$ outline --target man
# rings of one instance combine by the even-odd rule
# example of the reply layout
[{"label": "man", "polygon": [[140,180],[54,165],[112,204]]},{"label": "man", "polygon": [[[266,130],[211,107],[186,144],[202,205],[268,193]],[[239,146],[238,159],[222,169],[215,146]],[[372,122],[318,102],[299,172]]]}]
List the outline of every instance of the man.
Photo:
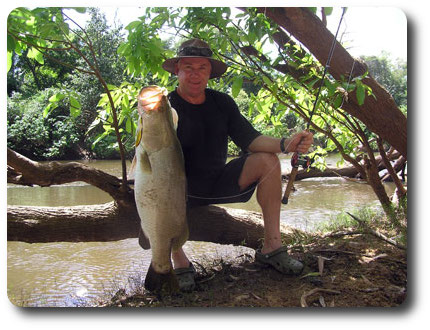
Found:
[{"label": "man", "polygon": [[[282,246],[280,230],[280,214],[282,190],[280,165],[277,153],[299,152],[306,153],[313,142],[313,135],[305,130],[288,138],[279,139],[262,135],[241,115],[235,102],[227,95],[207,88],[208,80],[222,75],[227,69],[226,64],[213,58],[208,44],[198,39],[191,39],[179,46],[178,57],[166,60],[162,65],[165,70],[177,76],[179,84],[176,90],[168,95],[172,106],[178,113],[179,119],[177,132],[184,154],[189,207],[219,203],[244,202],[248,201],[257,187],[257,200],[262,210],[264,222],[264,244],[261,250],[256,251],[256,260],[270,265],[284,274],[299,274],[304,266],[298,261],[288,256],[286,247]],[[181,288],[190,289],[194,286],[194,268],[183,251],[171,254],[175,270],[178,276]],[[235,159],[226,164],[228,136],[247,153],[243,156]]]}]

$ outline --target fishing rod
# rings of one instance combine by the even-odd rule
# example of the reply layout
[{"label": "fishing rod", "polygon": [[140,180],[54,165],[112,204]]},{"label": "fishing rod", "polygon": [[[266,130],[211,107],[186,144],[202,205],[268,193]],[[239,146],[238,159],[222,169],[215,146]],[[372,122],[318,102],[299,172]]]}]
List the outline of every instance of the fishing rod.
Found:
[{"label": "fishing rod", "polygon": [[[282,200],[282,204],[288,204],[289,195],[290,195],[298,170],[300,166],[304,169],[307,169],[310,165],[310,158],[295,151],[291,159],[291,164],[292,168],[287,186],[286,187]],[[317,107],[320,94],[328,68],[329,68],[331,60],[333,56],[337,38],[340,28],[346,9],[344,6],[342,13],[337,29],[335,36],[334,36],[327,60],[320,83],[309,119],[307,124],[306,131],[309,131],[310,125],[314,114]]]}]

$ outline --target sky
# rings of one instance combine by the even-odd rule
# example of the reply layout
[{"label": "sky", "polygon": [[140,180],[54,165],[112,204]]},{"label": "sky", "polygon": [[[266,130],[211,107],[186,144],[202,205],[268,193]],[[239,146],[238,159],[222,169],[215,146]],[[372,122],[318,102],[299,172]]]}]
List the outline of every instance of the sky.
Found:
[{"label": "sky", "polygon": [[[340,30],[338,40],[344,32],[342,42],[352,56],[369,55],[379,56],[383,50],[390,53],[394,59],[399,58],[407,61],[407,21],[405,13],[401,9],[394,7],[363,7],[353,6],[348,8],[344,16]],[[342,8],[336,7],[328,18],[328,28],[335,34],[341,16]]]},{"label": "sky", "polygon": [[[348,50],[350,54],[357,57],[361,55],[372,55],[379,56],[383,50],[389,53],[393,59],[400,58],[407,61],[407,22],[406,17],[402,10],[395,7],[385,6],[350,6],[347,10],[344,16],[339,34],[338,41],[342,36],[342,42]],[[145,9],[141,7],[126,6],[120,7],[109,6],[111,7],[100,7],[112,25],[115,19],[122,23],[125,27],[130,22],[136,19],[143,14]],[[327,18],[328,22],[328,28],[335,34],[342,12],[342,7],[338,6],[333,8],[333,13]]]}]

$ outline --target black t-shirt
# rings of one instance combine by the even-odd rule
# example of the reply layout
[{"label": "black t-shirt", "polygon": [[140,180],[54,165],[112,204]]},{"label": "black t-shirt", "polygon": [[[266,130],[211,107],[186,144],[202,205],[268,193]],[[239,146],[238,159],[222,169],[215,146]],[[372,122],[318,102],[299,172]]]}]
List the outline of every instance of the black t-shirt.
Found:
[{"label": "black t-shirt", "polygon": [[175,90],[169,94],[169,100],[173,108],[177,111],[179,120],[178,121],[177,136],[181,144],[184,156],[186,174],[188,178],[195,178],[208,179],[216,177],[224,167],[226,163],[228,146],[228,136],[230,136],[234,143],[239,146],[242,150],[246,150],[250,143],[261,134],[242,116],[236,104],[232,98],[226,94],[210,89],[205,89],[206,99],[203,104],[195,105],[188,102],[181,98]]}]

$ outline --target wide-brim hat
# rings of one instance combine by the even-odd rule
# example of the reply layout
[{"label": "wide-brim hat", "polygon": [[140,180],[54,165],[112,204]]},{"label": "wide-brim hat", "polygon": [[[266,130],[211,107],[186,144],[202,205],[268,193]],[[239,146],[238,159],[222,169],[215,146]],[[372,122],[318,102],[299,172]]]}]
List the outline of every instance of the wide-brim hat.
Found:
[{"label": "wide-brim hat", "polygon": [[223,75],[227,69],[227,65],[223,62],[216,59],[212,58],[213,53],[208,44],[200,39],[192,39],[184,42],[179,46],[176,58],[167,59],[162,65],[162,68],[170,73],[175,74],[175,66],[178,61],[182,58],[207,58],[211,63],[211,70],[210,79],[219,77]]}]

